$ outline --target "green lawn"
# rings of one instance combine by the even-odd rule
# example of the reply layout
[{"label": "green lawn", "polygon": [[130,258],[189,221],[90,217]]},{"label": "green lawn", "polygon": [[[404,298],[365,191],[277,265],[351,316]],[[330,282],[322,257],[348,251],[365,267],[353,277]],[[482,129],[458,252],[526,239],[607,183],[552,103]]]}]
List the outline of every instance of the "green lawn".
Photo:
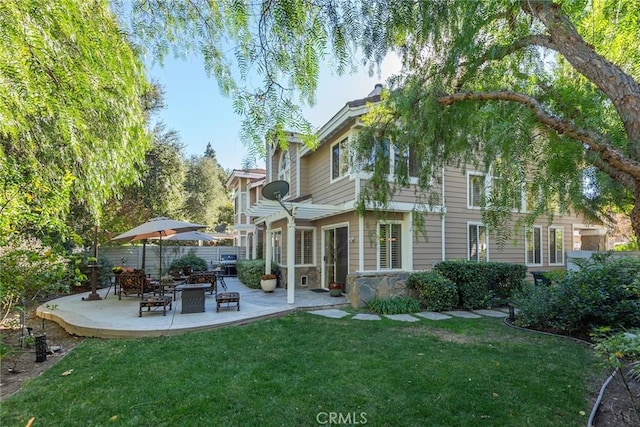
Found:
[{"label": "green lawn", "polygon": [[296,313],[283,318],[259,321],[248,325],[172,337],[128,340],[86,340],[63,359],[2,404],[0,426],[22,426],[35,415],[35,426],[90,426],[113,425],[179,426],[304,426],[337,424],[383,426],[584,426],[590,411],[588,382],[599,366],[588,349],[571,341],[507,328],[499,319],[455,319],[409,323],[388,320],[368,321],[328,319],[305,313]]}]

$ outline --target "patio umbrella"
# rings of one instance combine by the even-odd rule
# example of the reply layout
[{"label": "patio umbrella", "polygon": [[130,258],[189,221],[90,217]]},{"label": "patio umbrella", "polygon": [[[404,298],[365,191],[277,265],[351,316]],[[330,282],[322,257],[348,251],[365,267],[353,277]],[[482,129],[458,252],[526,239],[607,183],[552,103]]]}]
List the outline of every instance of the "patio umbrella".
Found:
[{"label": "patio umbrella", "polygon": [[[150,220],[134,228],[111,239],[111,241],[130,241],[143,240],[154,238],[159,239],[160,263],[159,272],[159,276],[162,277],[162,239],[176,234],[193,231],[206,228],[205,225],[198,224],[174,220],[164,217],[150,219]],[[143,257],[144,260],[144,252]]]},{"label": "patio umbrella", "polygon": [[197,240],[206,241],[214,241],[218,239],[208,234],[197,231],[188,231],[190,232],[185,232],[174,234],[163,240],[180,241],[187,241],[191,240],[193,241]]}]

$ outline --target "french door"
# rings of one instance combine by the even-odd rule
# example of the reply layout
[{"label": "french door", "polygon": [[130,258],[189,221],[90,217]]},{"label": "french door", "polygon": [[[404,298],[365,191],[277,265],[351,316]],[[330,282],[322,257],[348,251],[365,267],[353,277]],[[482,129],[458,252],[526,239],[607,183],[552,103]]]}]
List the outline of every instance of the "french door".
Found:
[{"label": "french door", "polygon": [[348,271],[348,227],[344,226],[324,230],[323,265],[324,274],[323,287],[328,289],[328,284],[332,282],[345,284]]}]

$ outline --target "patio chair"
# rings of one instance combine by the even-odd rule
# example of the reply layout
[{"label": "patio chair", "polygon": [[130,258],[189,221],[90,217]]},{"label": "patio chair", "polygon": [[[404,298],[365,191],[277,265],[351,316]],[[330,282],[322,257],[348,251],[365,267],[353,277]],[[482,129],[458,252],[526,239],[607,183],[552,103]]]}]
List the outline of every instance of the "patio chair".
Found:
[{"label": "patio chair", "polygon": [[122,295],[129,296],[141,296],[145,293],[149,293],[153,292],[153,287],[151,286],[151,282],[149,278],[147,278],[143,270],[135,270],[131,272],[123,272],[116,277],[116,284],[119,288],[118,295],[120,300],[122,299]]},{"label": "patio chair", "polygon": [[187,281],[188,284],[211,283],[211,287],[208,290],[212,296],[217,290],[217,278],[214,272],[210,271],[199,271],[195,272],[192,272]]}]

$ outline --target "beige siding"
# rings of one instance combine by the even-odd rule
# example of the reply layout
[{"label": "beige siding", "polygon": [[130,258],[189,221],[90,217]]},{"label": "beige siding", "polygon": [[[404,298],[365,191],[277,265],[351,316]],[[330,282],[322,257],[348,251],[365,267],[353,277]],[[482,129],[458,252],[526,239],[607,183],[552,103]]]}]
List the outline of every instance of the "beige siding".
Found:
[{"label": "beige siding", "polygon": [[425,227],[426,237],[420,233],[416,236],[415,232],[411,234],[413,245],[413,270],[427,270],[433,268],[434,265],[442,260],[442,223],[440,214],[430,214],[425,216]]}]

